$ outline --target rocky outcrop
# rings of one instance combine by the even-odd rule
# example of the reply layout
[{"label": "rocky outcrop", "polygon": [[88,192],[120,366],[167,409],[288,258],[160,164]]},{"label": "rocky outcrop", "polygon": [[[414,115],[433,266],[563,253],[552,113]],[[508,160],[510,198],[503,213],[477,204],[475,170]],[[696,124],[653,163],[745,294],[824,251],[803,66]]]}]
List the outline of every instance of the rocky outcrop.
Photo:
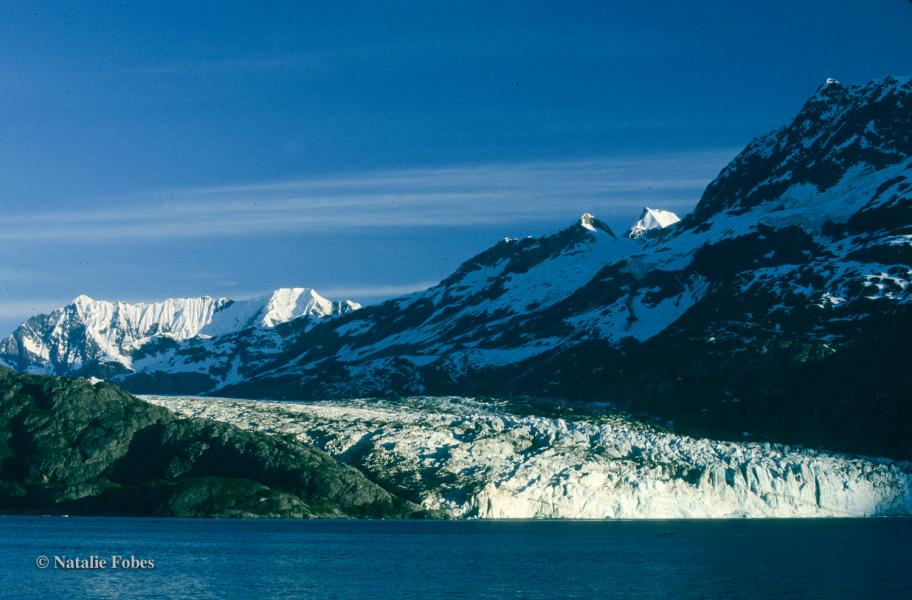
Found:
[{"label": "rocky outcrop", "polygon": [[404,517],[425,515],[416,506],[378,487],[355,469],[340,463],[319,449],[285,437],[245,431],[228,424],[196,419],[179,418],[169,411],[137,399],[116,386],[77,379],[20,375],[0,368],[0,512],[221,517]]}]

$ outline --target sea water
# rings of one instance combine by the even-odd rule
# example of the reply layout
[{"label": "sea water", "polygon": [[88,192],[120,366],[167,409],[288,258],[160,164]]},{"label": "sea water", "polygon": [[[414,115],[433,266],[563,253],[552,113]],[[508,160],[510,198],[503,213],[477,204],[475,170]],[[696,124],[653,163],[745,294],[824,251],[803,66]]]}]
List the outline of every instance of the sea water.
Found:
[{"label": "sea water", "polygon": [[311,521],[0,516],[0,596],[12,598],[336,598],[342,599],[391,598],[708,598],[912,598],[912,519],[824,520],[621,521]]}]

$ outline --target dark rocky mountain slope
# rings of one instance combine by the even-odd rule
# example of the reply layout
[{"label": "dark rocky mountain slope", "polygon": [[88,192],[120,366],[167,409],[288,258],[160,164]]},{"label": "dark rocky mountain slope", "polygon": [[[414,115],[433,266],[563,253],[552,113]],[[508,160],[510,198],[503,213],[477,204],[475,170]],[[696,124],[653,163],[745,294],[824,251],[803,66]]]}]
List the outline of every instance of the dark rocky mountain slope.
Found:
[{"label": "dark rocky mountain slope", "polygon": [[168,411],[135,398],[116,386],[104,383],[93,385],[83,379],[19,375],[0,368],[0,512],[227,517],[400,517],[423,515],[416,506],[389,493],[367,480],[359,471],[342,464],[320,450],[284,437],[246,431],[223,423],[198,419],[179,418]]}]

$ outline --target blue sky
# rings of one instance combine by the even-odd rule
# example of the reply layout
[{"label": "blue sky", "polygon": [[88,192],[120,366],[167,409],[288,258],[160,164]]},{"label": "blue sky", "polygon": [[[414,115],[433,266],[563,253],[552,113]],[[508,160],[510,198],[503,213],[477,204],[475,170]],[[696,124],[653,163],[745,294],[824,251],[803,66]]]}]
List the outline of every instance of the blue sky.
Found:
[{"label": "blue sky", "polygon": [[0,7],[0,330],[6,331],[31,313],[63,304],[82,292],[98,298],[141,300],[194,295],[246,296],[282,286],[305,286],[367,302],[418,288],[444,277],[464,259],[506,235],[540,234],[567,225],[588,209],[622,228],[647,204],[687,213],[717,171],[752,137],[784,123],[828,75],[849,83],[912,72],[912,3],[902,0],[863,2],[584,2],[186,3],[110,4],[88,10],[80,2],[8,3]]}]

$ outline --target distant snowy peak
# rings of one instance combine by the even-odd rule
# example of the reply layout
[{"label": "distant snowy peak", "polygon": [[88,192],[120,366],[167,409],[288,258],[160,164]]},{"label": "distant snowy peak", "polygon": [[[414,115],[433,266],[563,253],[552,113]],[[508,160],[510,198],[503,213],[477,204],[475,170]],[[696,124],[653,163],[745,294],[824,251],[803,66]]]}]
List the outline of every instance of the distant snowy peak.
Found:
[{"label": "distant snowy peak", "polygon": [[271,329],[290,320],[309,318],[315,322],[357,310],[361,306],[353,301],[333,302],[310,288],[283,288],[261,297],[244,300],[208,297],[168,299],[152,303],[133,303],[96,300],[81,294],[69,304],[53,311],[30,318],[5,339],[0,340],[0,360],[21,370],[62,374],[76,371],[94,363],[114,363],[128,369],[132,368],[134,353],[157,341],[169,340],[173,343],[237,333],[250,328]]},{"label": "distant snowy peak", "polygon": [[69,311],[74,312],[80,321],[92,329],[98,327],[104,329],[113,328],[121,332],[130,331],[142,336],[164,334],[177,340],[185,340],[201,335],[212,336],[241,330],[250,327],[272,328],[282,323],[302,317],[320,319],[343,314],[361,308],[360,304],[351,301],[335,302],[324,297],[312,288],[279,288],[268,295],[242,300],[204,296],[197,298],[174,298],[152,303],[133,303],[96,300],[81,294],[69,305],[51,313],[51,317]]},{"label": "distant snowy peak", "polygon": [[594,232],[599,232],[599,231],[610,234],[613,238],[614,234],[608,225],[593,215],[592,213],[587,212],[580,216],[580,226],[589,231]]},{"label": "distant snowy peak", "polygon": [[303,317],[318,319],[336,316],[359,309],[361,304],[350,301],[334,302],[322,296],[312,288],[279,288],[269,295],[242,300],[227,300],[216,312],[211,320],[199,333],[211,337],[239,331],[253,327],[257,327],[269,329],[286,322]]},{"label": "distant snowy peak", "polygon": [[334,302],[322,296],[311,288],[281,288],[273,292],[265,306],[260,325],[268,328],[301,317],[323,318],[340,315],[361,308],[360,304],[348,300],[341,302]]},{"label": "distant snowy peak", "polygon": [[311,316],[320,318],[331,316],[334,310],[334,304],[311,288],[282,288],[274,291],[265,306],[261,325],[265,327],[271,327],[301,316]]},{"label": "distant snowy peak", "polygon": [[628,232],[628,237],[635,239],[640,238],[645,232],[655,229],[663,229],[680,221],[680,219],[674,212],[646,207],[637,221]]},{"label": "distant snowy peak", "polygon": [[[113,336],[121,341],[126,338],[138,339],[155,335],[166,335],[178,340],[188,339],[196,336],[212,320],[214,313],[230,301],[226,298],[215,299],[207,296],[196,298],[175,298],[153,303],[132,303],[95,300],[85,295],[79,295],[71,304],[51,312],[46,318],[53,323],[55,332],[62,333],[68,324],[77,323],[85,328],[87,333],[96,338]],[[28,322],[42,318],[41,314]]]},{"label": "distant snowy peak", "polygon": [[591,231],[595,231],[596,230],[592,223],[595,218],[592,214],[587,212],[582,215],[580,219],[580,225],[585,228]]}]

